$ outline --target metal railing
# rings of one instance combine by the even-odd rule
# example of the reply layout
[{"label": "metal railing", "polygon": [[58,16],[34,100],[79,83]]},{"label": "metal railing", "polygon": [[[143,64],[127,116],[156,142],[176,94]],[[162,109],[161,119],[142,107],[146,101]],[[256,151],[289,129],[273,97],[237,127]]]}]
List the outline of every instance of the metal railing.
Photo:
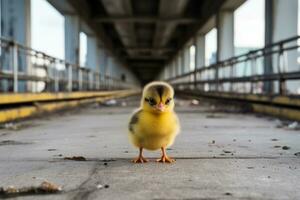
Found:
[{"label": "metal railing", "polygon": [[275,94],[286,95],[290,94],[295,95],[300,95],[300,81],[299,52],[300,36],[298,36],[283,40],[275,43],[239,56],[236,56],[209,66],[205,66],[197,68],[193,71],[171,78],[166,81],[170,82],[176,89],[182,90],[187,89],[199,90],[205,92],[220,92],[237,93],[260,94]]},{"label": "metal railing", "polygon": [[105,75],[88,68],[80,66],[76,64],[70,63],[64,60],[50,56],[44,53],[25,46],[4,38],[0,38],[0,92],[39,92],[86,91],[123,89],[137,87],[134,83],[117,78]]}]

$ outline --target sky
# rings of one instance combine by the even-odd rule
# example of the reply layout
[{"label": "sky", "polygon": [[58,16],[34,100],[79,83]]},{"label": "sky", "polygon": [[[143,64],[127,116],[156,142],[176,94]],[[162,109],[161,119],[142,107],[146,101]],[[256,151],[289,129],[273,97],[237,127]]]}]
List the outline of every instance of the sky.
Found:
[{"label": "sky", "polygon": [[237,9],[234,13],[234,45],[237,47],[255,47],[259,48],[264,46],[264,8],[265,10],[264,0],[248,0]]},{"label": "sky", "polygon": [[32,48],[36,50],[42,51],[52,56],[64,59],[64,17],[45,0],[31,0],[31,26],[32,28],[31,33],[32,35],[31,40]]}]

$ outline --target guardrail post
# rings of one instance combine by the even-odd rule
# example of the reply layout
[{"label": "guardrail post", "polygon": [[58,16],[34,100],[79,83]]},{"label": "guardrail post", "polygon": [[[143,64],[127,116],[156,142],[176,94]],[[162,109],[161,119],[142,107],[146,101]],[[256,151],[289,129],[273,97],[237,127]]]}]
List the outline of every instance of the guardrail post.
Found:
[{"label": "guardrail post", "polygon": [[52,60],[50,62],[51,67],[54,69],[55,74],[53,75],[55,75],[54,80],[55,81],[54,86],[55,92],[59,92],[59,73],[58,69],[56,69],[54,64],[55,62],[56,61]]},{"label": "guardrail post", "polygon": [[87,72],[90,74],[88,74],[89,80],[89,90],[93,90],[94,88],[93,79],[93,75],[92,71]]},{"label": "guardrail post", "polygon": [[72,65],[68,64],[66,64],[68,73],[68,85],[67,85],[69,93],[70,92],[72,92]]},{"label": "guardrail post", "polygon": [[[230,71],[229,78],[233,78],[234,76],[234,60],[230,60]],[[233,82],[230,82],[230,90],[229,88],[230,92],[233,92]]]},{"label": "guardrail post", "polygon": [[197,88],[197,70],[196,66],[193,73],[194,78],[193,82],[194,80],[194,90],[198,89]]},{"label": "guardrail post", "polygon": [[96,90],[99,90],[100,88],[100,74],[96,73],[95,75],[96,79]]},{"label": "guardrail post", "polygon": [[82,69],[80,68],[78,68],[78,88],[80,92],[82,89],[82,84],[83,80],[82,75]]},{"label": "guardrail post", "polygon": [[218,93],[219,89],[219,67],[220,63],[216,63],[215,68],[215,89]]},{"label": "guardrail post", "polygon": [[[279,91],[280,95],[285,95],[286,93],[286,87],[285,80],[282,75],[282,70],[281,70],[282,68],[284,73],[285,72],[284,69],[286,69],[286,64],[285,59],[282,59],[284,51],[283,50],[283,43],[280,43],[279,47],[278,62],[277,71],[278,69],[279,78],[278,83],[279,81]],[[282,62],[282,66],[281,68],[281,64]]]},{"label": "guardrail post", "polygon": [[18,91],[18,47],[16,43],[15,45],[14,41],[11,47],[12,58],[13,74],[13,90],[16,94]]},{"label": "guardrail post", "polygon": [[255,55],[250,54],[253,56],[250,57],[251,61],[251,78],[252,76],[251,80],[250,85],[251,83],[250,90],[251,95],[254,91],[254,81],[253,77],[255,76],[257,72],[255,71],[257,71],[256,66],[257,59],[256,59]]}]

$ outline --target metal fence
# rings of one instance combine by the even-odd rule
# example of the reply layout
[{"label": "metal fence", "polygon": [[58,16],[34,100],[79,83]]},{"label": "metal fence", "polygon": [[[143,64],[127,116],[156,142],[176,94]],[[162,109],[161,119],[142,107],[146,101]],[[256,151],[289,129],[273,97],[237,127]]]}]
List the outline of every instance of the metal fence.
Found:
[{"label": "metal fence", "polygon": [[87,68],[48,55],[44,53],[25,46],[4,38],[0,38],[0,92],[54,92],[69,91],[106,90],[122,89],[135,87],[134,83],[117,78],[105,75]]},{"label": "metal fence", "polygon": [[203,66],[188,73],[171,78],[166,81],[170,82],[176,89],[182,90],[187,89],[199,90],[205,92],[220,92],[237,93],[260,94],[300,95],[300,69],[299,65],[300,61],[299,56],[300,35],[284,40],[275,43],[239,56],[233,57],[209,66]]}]

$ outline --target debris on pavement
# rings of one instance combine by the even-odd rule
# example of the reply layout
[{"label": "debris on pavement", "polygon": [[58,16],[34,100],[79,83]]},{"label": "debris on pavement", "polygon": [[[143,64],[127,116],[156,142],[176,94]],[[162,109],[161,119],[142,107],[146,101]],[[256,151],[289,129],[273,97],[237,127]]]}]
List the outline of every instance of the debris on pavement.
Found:
[{"label": "debris on pavement", "polygon": [[288,124],[288,122],[286,121],[284,121],[277,119],[275,121],[276,126],[275,124],[276,129],[277,128],[283,128],[287,126]]},{"label": "debris on pavement", "polygon": [[274,138],[272,139],[270,140],[272,141],[278,141],[278,139]]},{"label": "debris on pavement", "polygon": [[190,104],[191,105],[199,105],[199,101],[195,99],[193,99]]},{"label": "debris on pavement", "polygon": [[206,115],[206,118],[224,118],[224,116],[213,114],[210,114]]},{"label": "debris on pavement", "polygon": [[295,121],[296,122],[290,123],[287,127],[289,128],[287,129],[296,130],[300,130],[300,124],[299,123]]},{"label": "debris on pavement", "polygon": [[224,153],[232,153],[232,152],[227,150],[223,150]]},{"label": "debris on pavement", "polygon": [[22,142],[11,140],[3,140],[1,141],[0,142],[0,146],[5,145],[23,145],[32,144],[32,142]]},{"label": "debris on pavement", "polygon": [[5,129],[16,130],[18,129],[18,125],[16,123],[10,122],[8,123],[4,123],[6,124],[1,125],[1,128]]},{"label": "debris on pavement", "polygon": [[278,120],[278,118],[275,122],[276,126],[276,128],[286,128],[290,130],[300,130],[300,123],[296,121],[292,122],[290,121],[286,121]]},{"label": "debris on pavement", "polygon": [[85,157],[81,156],[74,156],[72,157],[64,157],[64,160],[68,160],[79,161],[86,161],[87,159]]},{"label": "debris on pavement", "polygon": [[103,185],[99,184],[97,184],[96,188],[99,189],[103,188]]},{"label": "debris on pavement", "polygon": [[2,187],[0,187],[0,197],[4,198],[28,195],[43,194],[50,194],[57,193],[62,191],[62,188],[59,186],[53,183],[47,181],[43,181],[39,186],[34,186],[17,188],[13,186],[10,186],[6,188]]},{"label": "debris on pavement", "polygon": [[281,148],[281,146],[279,145],[275,145],[274,148]]},{"label": "debris on pavement", "polygon": [[293,155],[297,156],[300,156],[300,152],[297,152]]},{"label": "debris on pavement", "polygon": [[104,184],[104,188],[109,188],[110,186],[106,184],[105,186]]},{"label": "debris on pavement", "polygon": [[47,149],[47,151],[56,151],[58,149]]},{"label": "debris on pavement", "polygon": [[285,150],[287,150],[291,148],[287,146],[283,146],[282,149]]},{"label": "debris on pavement", "polygon": [[103,104],[107,106],[113,106],[117,104],[117,101],[114,99],[110,99],[112,100],[105,101]]}]

